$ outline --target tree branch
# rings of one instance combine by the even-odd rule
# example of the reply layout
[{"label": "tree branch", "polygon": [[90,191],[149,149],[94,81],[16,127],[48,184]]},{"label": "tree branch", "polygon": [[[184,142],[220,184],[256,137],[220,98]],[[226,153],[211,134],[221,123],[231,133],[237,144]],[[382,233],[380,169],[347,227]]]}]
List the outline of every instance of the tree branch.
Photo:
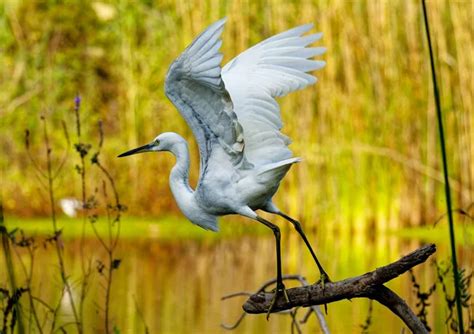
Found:
[{"label": "tree branch", "polygon": [[379,285],[373,294],[368,296],[370,298],[376,300],[380,303],[385,306],[389,309],[401,319],[402,319],[407,326],[414,333],[428,333],[428,332],[424,325],[420,320],[413,312],[401,297],[388,288],[382,285]]},{"label": "tree branch", "polygon": [[[299,306],[307,307],[308,306],[326,304],[344,299],[359,298],[368,298],[376,300],[385,306],[402,319],[411,330],[416,333],[427,333],[425,327],[403,300],[391,290],[382,285],[397,277],[417,265],[426,261],[436,250],[435,244],[430,244],[420,248],[413,252],[403,257],[397,261],[362,275],[335,282],[330,282],[323,284],[316,284],[288,289],[287,292],[290,302],[288,303],[282,298],[278,299],[275,304],[273,310],[275,312],[286,310]],[[274,293],[260,292],[256,294],[251,295],[243,306],[244,311],[248,313],[266,313],[269,308]]]},{"label": "tree branch", "polygon": [[[328,326],[323,314],[318,305],[311,305],[308,311],[304,318],[300,323],[302,324],[306,322],[311,313],[315,313],[321,328],[322,333],[326,334],[330,333]],[[309,284],[303,276],[299,275],[283,275],[282,280],[297,280],[303,286],[308,286]],[[232,330],[238,327],[244,318],[247,313],[244,312],[234,324],[221,324],[221,327],[228,330]],[[263,292],[269,287],[276,283],[277,279],[275,278],[262,283],[262,285],[254,294],[256,294]],[[243,291],[229,294],[222,297],[221,299],[224,300],[240,296],[252,296],[252,293]],[[295,321],[296,311],[290,310],[292,311],[280,312],[283,313],[287,313],[292,315],[293,321],[298,327],[298,325]]]}]

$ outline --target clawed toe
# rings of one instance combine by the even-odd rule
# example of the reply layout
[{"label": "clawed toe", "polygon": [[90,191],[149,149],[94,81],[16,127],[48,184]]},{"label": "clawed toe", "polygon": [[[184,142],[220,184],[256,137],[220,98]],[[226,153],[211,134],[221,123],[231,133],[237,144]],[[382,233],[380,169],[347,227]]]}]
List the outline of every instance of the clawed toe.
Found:
[{"label": "clawed toe", "polygon": [[282,297],[284,297],[287,303],[291,302],[290,301],[288,296],[286,290],[285,286],[282,284],[278,286],[271,292],[275,292],[274,293],[271,303],[267,312],[266,318],[268,321],[270,314],[274,309],[275,306],[278,299]]},{"label": "clawed toe", "polygon": [[[319,280],[315,282],[315,285],[317,285],[321,284],[323,291],[325,288],[325,284],[331,282],[330,278],[329,277],[326,272],[322,271]],[[326,314],[328,313],[327,306],[327,304],[324,304],[324,309]]]},{"label": "clawed toe", "polygon": [[322,273],[321,274],[319,280],[314,283],[317,284],[321,284],[323,289],[326,283],[330,283],[331,281],[328,275],[324,272]]}]

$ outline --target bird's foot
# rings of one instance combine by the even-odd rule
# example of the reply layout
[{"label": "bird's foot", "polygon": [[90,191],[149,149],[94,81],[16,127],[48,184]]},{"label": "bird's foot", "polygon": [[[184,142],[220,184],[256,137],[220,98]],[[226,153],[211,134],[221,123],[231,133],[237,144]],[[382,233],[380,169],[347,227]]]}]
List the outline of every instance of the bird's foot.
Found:
[{"label": "bird's foot", "polygon": [[286,289],[283,283],[278,284],[277,282],[277,287],[271,292],[274,292],[274,295],[268,310],[267,312],[266,319],[268,320],[276,304],[276,302],[280,297],[284,297],[287,303],[291,302],[290,301],[287,294]]},{"label": "bird's foot", "polygon": [[325,284],[326,283],[332,282],[327,274],[328,273],[323,272],[320,274],[320,278],[315,283],[315,285],[317,285],[321,284],[324,290]]},{"label": "bird's foot", "polygon": [[[318,281],[315,282],[315,285],[321,285],[324,292],[325,287],[325,284],[331,282],[330,278],[329,277],[326,272],[325,273],[324,271],[320,273],[320,277]],[[327,304],[324,304],[324,309],[327,316],[328,311],[327,310]]]}]

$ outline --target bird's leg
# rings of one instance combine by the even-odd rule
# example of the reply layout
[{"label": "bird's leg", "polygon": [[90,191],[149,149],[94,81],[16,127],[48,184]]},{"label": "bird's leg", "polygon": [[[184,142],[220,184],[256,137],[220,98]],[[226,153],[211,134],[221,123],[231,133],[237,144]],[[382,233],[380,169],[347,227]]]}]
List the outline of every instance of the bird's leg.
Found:
[{"label": "bird's leg", "polygon": [[292,218],[281,212],[277,213],[279,215],[291,223],[300,235],[310,252],[319,270],[320,274],[320,278],[318,282],[321,282],[324,287],[325,282],[329,282],[332,280],[330,280],[328,275],[325,271],[317,258],[315,253],[312,248],[303,230],[300,222]]},{"label": "bird's leg", "polygon": [[273,309],[276,302],[280,296],[285,298],[286,301],[289,302],[289,299],[287,295],[285,287],[283,283],[281,265],[281,250],[280,243],[281,235],[279,227],[272,223],[258,216],[257,216],[256,220],[273,230],[276,242],[277,270],[277,283],[273,299],[267,312],[267,321],[269,316]]}]

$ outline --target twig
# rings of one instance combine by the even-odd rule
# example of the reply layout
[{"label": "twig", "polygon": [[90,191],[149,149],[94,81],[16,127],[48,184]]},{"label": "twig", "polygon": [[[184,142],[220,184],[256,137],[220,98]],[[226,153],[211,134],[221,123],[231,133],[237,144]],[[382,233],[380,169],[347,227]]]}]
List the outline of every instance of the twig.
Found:
[{"label": "twig", "polygon": [[[51,158],[52,150],[50,144],[50,140],[45,117],[41,117],[43,124],[43,134],[46,152],[47,172],[48,190],[50,206],[52,226],[53,227],[54,235],[60,235],[58,230],[55,210],[56,206],[56,201],[53,184],[54,180],[53,175],[52,156]],[[66,289],[69,299],[70,304],[77,327],[79,333],[82,333],[82,325],[79,319],[73,295],[71,286],[69,282],[64,262],[62,246],[60,242],[59,238],[54,238],[54,243],[56,250],[62,282]]]},{"label": "twig", "polygon": [[[383,284],[397,277],[416,265],[425,262],[427,258],[435,252],[436,248],[434,244],[430,244],[422,247],[397,261],[362,275],[335,282],[329,282],[324,285],[318,284],[288,289],[287,292],[290,302],[289,303],[282,299],[278,299],[273,306],[275,312],[289,309],[300,306],[305,306],[303,307],[326,304],[344,299],[359,298],[370,298],[378,301],[387,307],[404,321],[407,326],[414,332],[419,333],[428,333],[423,325],[401,298],[387,288],[383,286]],[[243,306],[244,311],[248,313],[266,313],[269,308],[274,293],[268,293],[262,292],[252,295]]]},{"label": "twig", "polygon": [[[92,228],[96,236],[106,251],[108,256],[108,264],[105,268],[107,269],[107,274],[102,276],[106,278],[105,293],[105,301],[104,310],[105,314],[104,321],[104,325],[106,333],[111,333],[110,324],[110,302],[114,271],[120,266],[121,260],[116,258],[114,254],[119,240],[121,226],[120,221],[122,212],[125,210],[125,206],[121,204],[118,192],[113,178],[109,171],[101,164],[99,157],[104,141],[104,136],[102,122],[99,122],[98,126],[99,132],[99,143],[97,151],[91,158],[91,164],[98,167],[107,180],[114,196],[114,205],[109,202],[107,191],[107,183],[103,180],[102,185],[103,195],[106,206],[106,212],[108,227],[108,244],[105,239],[105,238],[100,235],[95,227],[95,223],[91,222]],[[112,232],[112,228],[116,223],[116,228]]]},{"label": "twig", "polygon": [[296,316],[298,308],[296,308],[291,310],[290,315],[292,319],[291,332],[293,334],[294,334],[294,330],[295,328],[298,334],[302,334],[302,332],[297,320],[296,321]]},{"label": "twig", "polygon": [[[74,101],[74,109],[77,141],[74,146],[80,158],[80,164],[76,166],[77,171],[80,177],[81,187],[81,199],[83,207],[82,223],[82,227],[80,241],[80,252],[81,266],[83,278],[81,286],[79,312],[80,319],[84,320],[84,307],[88,282],[91,272],[86,270],[86,261],[84,252],[85,248],[85,233],[87,221],[87,217],[89,209],[86,205],[87,194],[86,179],[86,171],[85,156],[88,154],[89,146],[81,142],[81,120],[80,116],[81,98],[79,94],[76,94]],[[82,331],[78,332],[82,334]]]},{"label": "twig", "polygon": [[[321,329],[324,334],[329,334],[330,332],[327,324],[323,314],[318,305],[314,305],[310,307],[308,312],[300,323],[303,324],[308,320],[309,315],[313,312],[315,313],[317,317],[320,324]],[[240,296],[251,296],[260,293],[266,293],[265,289],[276,283],[276,278],[267,281],[263,283],[261,287],[253,294],[249,292],[238,292],[229,294],[222,297],[221,300],[224,300]],[[300,275],[295,274],[293,275],[283,275],[282,278],[284,280],[297,280],[303,286],[307,286],[309,285],[305,278]],[[232,330],[238,327],[244,318],[246,314],[245,311],[234,324],[230,325],[225,324],[221,324],[221,327],[225,329]],[[300,327],[296,322],[296,310],[292,310],[290,311],[286,310],[279,313],[289,313],[292,317],[292,331],[295,326],[299,333],[300,331]]]},{"label": "twig", "polygon": [[38,332],[41,334],[43,333],[42,326],[39,319],[35,306],[33,302],[34,298],[32,295],[32,284],[33,278],[35,258],[35,249],[34,240],[25,238],[22,229],[20,231],[22,238],[19,242],[13,241],[14,245],[26,248],[28,252],[30,261],[29,269],[27,268],[17,247],[13,248],[19,263],[23,271],[26,280],[25,285],[26,289],[26,293],[28,297],[30,305],[30,317],[32,316],[35,323],[37,327]]},{"label": "twig", "polygon": [[66,124],[62,119],[61,123],[66,142],[66,149],[60,162],[55,173],[54,174],[53,179],[56,179],[62,171],[65,164],[68,160],[69,155],[71,146],[70,141],[69,135]]},{"label": "twig", "polygon": [[221,327],[224,329],[228,330],[232,330],[238,327],[247,314],[248,313],[243,312],[240,316],[239,318],[234,324],[230,325],[225,324],[221,323]]},{"label": "twig", "polygon": [[[2,199],[0,196],[0,236],[2,244],[2,249],[5,257],[6,269],[8,276],[8,278],[10,285],[12,295],[17,289],[16,279],[15,274],[10,247],[10,244],[8,238],[8,234],[4,223],[3,206]],[[25,333],[25,330],[21,314],[22,310],[18,302],[13,305],[13,306],[18,315],[18,331],[20,334]]]},{"label": "twig", "polygon": [[32,295],[32,299],[42,305],[49,311],[52,313],[54,312],[54,308],[53,308],[44,301],[41,299],[37,297],[33,296]]}]

